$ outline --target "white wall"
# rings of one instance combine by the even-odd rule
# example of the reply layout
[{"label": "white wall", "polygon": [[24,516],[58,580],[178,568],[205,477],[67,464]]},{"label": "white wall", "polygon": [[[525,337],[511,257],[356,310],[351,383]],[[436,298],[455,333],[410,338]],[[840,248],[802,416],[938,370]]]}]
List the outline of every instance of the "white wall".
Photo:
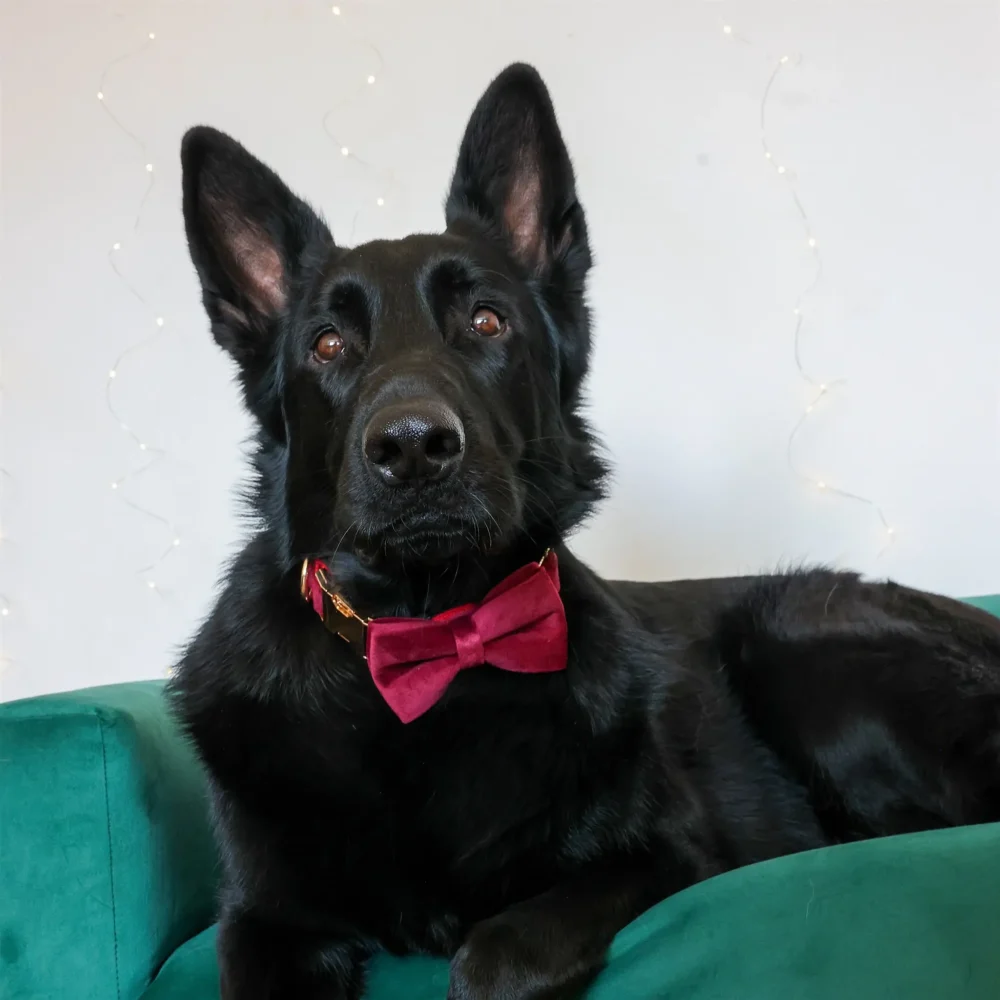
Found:
[{"label": "white wall", "polygon": [[[3,55],[4,336],[2,585],[11,608],[4,625],[5,697],[161,674],[208,606],[220,566],[241,535],[234,496],[246,430],[227,362],[211,342],[181,234],[178,153],[180,134],[193,122],[208,122],[231,131],[323,209],[341,241],[391,235],[439,227],[441,200],[465,118],[484,85],[508,60],[532,60],[549,81],[576,164],[598,258],[592,286],[598,334],[592,382],[593,416],[619,466],[614,497],[577,546],[601,571],[647,578],[742,573],[807,560],[824,560],[959,595],[1000,591],[999,235],[1000,231],[1000,24],[993,0],[744,0],[738,2],[342,0],[339,18],[322,2],[177,0],[146,4],[4,0],[0,33]],[[794,180],[820,245],[825,273],[804,304],[803,361],[818,377],[849,382],[819,406],[798,439],[798,461],[806,473],[877,501],[896,530],[895,545],[876,559],[886,537],[872,508],[801,483],[786,466],[785,442],[811,395],[793,367],[793,305],[811,278],[811,258],[786,180]],[[150,333],[153,314],[164,315],[163,337],[122,364],[113,397],[124,419],[168,454],[155,469],[113,492],[109,484],[144,458],[104,408],[105,377],[117,354]],[[110,123],[95,96],[104,66],[143,43],[151,30],[156,42],[109,70],[106,103],[146,144],[156,179],[136,234],[129,228],[148,179],[142,154]],[[169,544],[173,533],[124,505],[129,498],[175,521],[183,542],[156,571],[154,592],[135,574]],[[770,72],[785,53],[793,55],[772,90],[767,130],[782,177],[763,159],[758,108]],[[120,268],[152,305],[143,309],[110,271],[105,252],[120,239]],[[320,124],[332,107],[331,129],[377,169],[341,157]]]}]

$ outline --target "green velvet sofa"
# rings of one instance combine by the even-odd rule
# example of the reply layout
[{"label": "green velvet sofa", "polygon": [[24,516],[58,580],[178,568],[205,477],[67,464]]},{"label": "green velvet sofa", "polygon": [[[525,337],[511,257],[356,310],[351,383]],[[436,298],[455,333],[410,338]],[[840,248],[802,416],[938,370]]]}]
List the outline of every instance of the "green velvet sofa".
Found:
[{"label": "green velvet sofa", "polygon": [[[212,913],[219,868],[207,818],[203,777],[196,759],[167,714],[160,683],[142,682],[0,704],[0,1000],[218,1000]],[[708,881],[663,902],[622,931],[611,948],[608,967],[588,993],[591,1000],[996,1000],[1000,997],[1000,823],[823,849],[752,866]],[[448,968],[443,960],[382,958],[373,962],[366,996],[372,1000],[445,1000]],[[1000,596],[974,601],[1000,615]]]}]

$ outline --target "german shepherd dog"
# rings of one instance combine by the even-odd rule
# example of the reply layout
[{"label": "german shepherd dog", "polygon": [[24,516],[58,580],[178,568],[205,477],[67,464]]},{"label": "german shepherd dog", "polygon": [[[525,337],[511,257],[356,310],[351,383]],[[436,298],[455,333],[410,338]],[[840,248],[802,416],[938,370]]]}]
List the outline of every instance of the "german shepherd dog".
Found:
[{"label": "german shepherd dog", "polygon": [[215,340],[235,359],[243,396],[257,426],[251,501],[257,524],[171,681],[173,702],[207,769],[224,870],[218,949],[223,1000],[354,1000],[363,994],[366,960],[378,950],[448,956],[451,1000],[579,998],[600,970],[611,938],[642,911],[680,889],[738,866],[820,846],[911,831],[1000,820],[1000,620],[949,599],[823,569],[762,577],[666,583],[606,582],[575,558],[564,542],[600,500],[606,469],[579,408],[592,340],[584,289],[591,260],[584,214],[547,89],[531,66],[513,65],[498,76],[478,102],[462,141],[440,233],[340,248],[319,216],[236,141],[208,127],[192,128],[183,140],[183,207],[189,244]]}]

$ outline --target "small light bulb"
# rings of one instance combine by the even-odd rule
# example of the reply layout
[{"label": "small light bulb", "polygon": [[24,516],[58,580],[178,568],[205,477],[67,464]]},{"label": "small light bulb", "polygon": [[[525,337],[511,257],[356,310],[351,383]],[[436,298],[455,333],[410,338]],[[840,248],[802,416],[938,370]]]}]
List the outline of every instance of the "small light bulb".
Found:
[{"label": "small light bulb", "polygon": [[772,157],[772,155],[769,150],[764,153],[766,159],[770,160]]},{"label": "small light bulb", "polygon": [[786,64],[788,61],[789,57],[787,55],[781,57],[780,62],[782,64]]},{"label": "small light bulb", "polygon": [[828,388],[826,384],[820,384],[819,389],[819,390],[821,394],[826,393]]},{"label": "small light bulb", "polygon": [[149,589],[155,589],[156,585],[154,581],[150,580],[146,582]]},{"label": "small light bulb", "polygon": [[144,443],[140,442],[138,446],[141,451],[143,451],[147,450],[147,445]]},{"label": "small light bulb", "polygon": [[384,198],[380,197],[376,199],[376,204],[380,207],[384,206]]},{"label": "small light bulb", "polygon": [[112,482],[111,485],[111,489],[113,490],[117,490],[119,484],[116,482]]},{"label": "small light bulb", "polygon": [[777,172],[780,174],[784,174],[786,171],[786,167],[782,165],[777,167]]},{"label": "small light bulb", "polygon": [[3,617],[7,617],[9,614],[9,610],[7,607],[3,607],[5,608],[0,609],[0,613]]},{"label": "small light bulb", "polygon": [[894,533],[894,528],[890,526],[886,530],[888,535],[893,535]]},{"label": "small light bulb", "polygon": [[99,101],[103,101],[104,97],[103,92],[99,91],[97,94],[97,98]]},{"label": "small light bulb", "polygon": [[341,14],[341,10],[340,10],[339,6],[334,6],[333,5],[332,10],[333,15],[338,16]]},{"label": "small light bulb", "polygon": [[173,539],[172,546],[177,547],[181,545],[181,539],[178,537]]},{"label": "small light bulb", "polygon": [[728,35],[732,33],[732,27],[728,24],[723,26],[723,32]]},{"label": "small light bulb", "polygon": [[817,483],[817,487],[821,490],[825,490],[827,488],[827,484],[823,481],[818,481]]},{"label": "small light bulb", "polygon": [[112,248],[115,252],[121,249],[121,243],[117,242],[113,244]]},{"label": "small light bulb", "polygon": [[150,40],[154,40],[156,36],[155,37],[155,33],[151,32],[150,32],[148,36]]},{"label": "small light bulb", "polygon": [[341,152],[344,157],[347,157],[349,154],[349,148],[345,146],[341,148]]},{"label": "small light bulb", "polygon": [[153,165],[150,163],[146,163],[146,168],[147,172],[152,172],[153,170]]},{"label": "small light bulb", "polygon": [[808,240],[808,246],[812,248],[815,248],[817,244],[815,238],[810,237]]},{"label": "small light bulb", "polygon": [[813,405],[809,404],[806,408],[805,412],[808,414],[812,412],[813,412]]},{"label": "small light bulb", "polygon": [[370,74],[367,78],[368,85],[369,84],[374,84],[375,82],[375,76]]},{"label": "small light bulb", "polygon": [[164,323],[165,322],[163,317],[157,317],[156,320],[156,325],[160,327],[163,327]]},{"label": "small light bulb", "polygon": [[109,372],[109,378],[113,379],[114,378],[115,378],[117,374],[116,369],[111,369]]},{"label": "small light bulb", "polygon": [[793,315],[798,316],[801,314],[801,310],[797,307],[793,309]]}]

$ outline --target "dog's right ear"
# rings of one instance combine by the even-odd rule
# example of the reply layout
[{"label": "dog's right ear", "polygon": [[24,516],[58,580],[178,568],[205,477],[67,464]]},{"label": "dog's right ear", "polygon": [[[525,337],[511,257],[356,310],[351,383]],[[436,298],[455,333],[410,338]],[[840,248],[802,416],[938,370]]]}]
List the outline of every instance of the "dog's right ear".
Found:
[{"label": "dog's right ear", "polygon": [[327,228],[307,204],[295,196],[274,172],[250,154],[242,145],[220,131],[200,125],[189,130],[182,140],[183,212],[190,253],[202,286],[204,303],[216,341],[248,369],[265,356],[277,321],[287,307],[290,289],[301,268],[303,256],[310,246],[333,242]]}]

